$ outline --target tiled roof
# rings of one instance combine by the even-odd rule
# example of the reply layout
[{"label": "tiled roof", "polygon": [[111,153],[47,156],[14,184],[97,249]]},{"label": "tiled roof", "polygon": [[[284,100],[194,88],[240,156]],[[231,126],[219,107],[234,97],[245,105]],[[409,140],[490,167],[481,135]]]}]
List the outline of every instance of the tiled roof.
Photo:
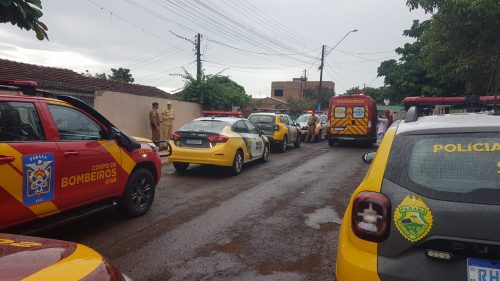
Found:
[{"label": "tiled roof", "polygon": [[97,90],[109,91],[156,97],[170,97],[170,94],[155,87],[136,84],[132,84],[123,82],[90,77],[79,74],[71,70],[66,69],[42,66],[17,62],[3,59],[0,59],[0,80],[29,80],[37,82],[38,88],[46,90],[62,90],[82,92],[93,92]]}]

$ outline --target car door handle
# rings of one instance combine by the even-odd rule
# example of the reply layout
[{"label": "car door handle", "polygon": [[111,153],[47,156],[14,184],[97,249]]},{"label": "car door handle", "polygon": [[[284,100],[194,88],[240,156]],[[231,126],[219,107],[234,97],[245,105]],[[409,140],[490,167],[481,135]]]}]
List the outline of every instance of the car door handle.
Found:
[{"label": "car door handle", "polygon": [[15,158],[14,156],[6,156],[0,155],[0,164],[6,164],[10,162],[12,162],[16,159]]},{"label": "car door handle", "polygon": [[80,153],[76,151],[66,151],[68,152],[64,152],[64,156],[67,157],[75,157],[79,155]]}]

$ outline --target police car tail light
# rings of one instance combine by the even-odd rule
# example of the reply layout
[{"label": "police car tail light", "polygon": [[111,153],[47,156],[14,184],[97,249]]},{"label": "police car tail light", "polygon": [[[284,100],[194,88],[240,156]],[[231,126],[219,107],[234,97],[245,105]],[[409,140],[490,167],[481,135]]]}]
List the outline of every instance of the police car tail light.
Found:
[{"label": "police car tail light", "polygon": [[372,123],[370,119],[368,122],[368,128],[371,128],[372,127]]},{"label": "police car tail light", "polygon": [[380,193],[364,191],[357,194],[353,201],[352,214],[352,230],[359,238],[374,242],[381,242],[385,240],[389,232],[390,224],[390,201],[387,197]]},{"label": "police car tail light", "polygon": [[279,131],[280,128],[279,125],[274,125],[274,131]]},{"label": "police car tail light", "polygon": [[208,138],[211,143],[224,143],[228,141],[229,139],[229,137],[224,135],[211,135],[213,136],[209,136]]},{"label": "police car tail light", "polygon": [[172,140],[177,141],[182,137],[178,134],[176,133],[173,133],[171,137]]}]

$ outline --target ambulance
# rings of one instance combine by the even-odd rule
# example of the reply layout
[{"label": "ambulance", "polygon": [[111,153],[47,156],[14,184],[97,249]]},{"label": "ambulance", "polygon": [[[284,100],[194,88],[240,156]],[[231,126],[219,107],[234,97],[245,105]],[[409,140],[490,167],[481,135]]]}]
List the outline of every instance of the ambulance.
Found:
[{"label": "ambulance", "polygon": [[377,108],[376,103],[371,97],[361,94],[357,95],[347,96],[333,96],[330,101],[328,117],[330,121],[330,126],[328,130],[328,141],[330,146],[334,146],[334,144],[340,141],[362,141],[370,144],[376,142],[377,138]]}]

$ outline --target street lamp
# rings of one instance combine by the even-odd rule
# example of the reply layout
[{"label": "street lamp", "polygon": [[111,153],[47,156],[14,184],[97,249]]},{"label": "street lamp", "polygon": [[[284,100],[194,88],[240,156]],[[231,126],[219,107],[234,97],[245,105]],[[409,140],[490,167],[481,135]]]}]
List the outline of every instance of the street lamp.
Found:
[{"label": "street lamp", "polygon": [[345,37],[343,37],[328,51],[325,56],[326,56],[338,46],[350,33],[353,33],[358,31],[359,30],[355,29],[350,31],[345,35],[343,36]]},{"label": "street lamp", "polygon": [[318,112],[321,108],[321,96],[322,88],[323,74],[324,62],[324,58],[340,44],[350,33],[356,32],[359,30],[355,29],[350,31],[341,38],[325,55],[325,45],[322,46],[322,53],[320,69],[320,79],[318,97],[318,102],[317,106]]}]

